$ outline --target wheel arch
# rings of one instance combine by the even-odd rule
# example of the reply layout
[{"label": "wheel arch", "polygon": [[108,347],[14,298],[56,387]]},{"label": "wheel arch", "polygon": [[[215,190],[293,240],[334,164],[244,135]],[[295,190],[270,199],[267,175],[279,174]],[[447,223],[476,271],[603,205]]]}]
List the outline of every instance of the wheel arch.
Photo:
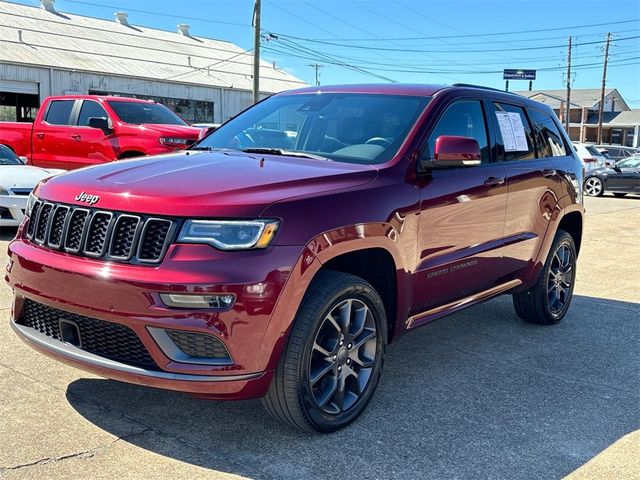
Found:
[{"label": "wheel arch", "polygon": [[387,318],[389,342],[393,338],[397,323],[398,292],[397,269],[392,255],[387,249],[377,247],[355,250],[341,254],[324,263],[316,275],[322,271],[336,271],[357,276],[363,279],[373,286],[379,295],[384,305]]},{"label": "wheel arch", "polygon": [[581,213],[577,211],[567,212],[561,219],[556,230],[563,230],[569,233],[572,237],[576,246],[576,251],[578,254],[580,250],[583,228],[583,217]]},{"label": "wheel arch", "polygon": [[123,152],[118,156],[118,159],[125,159],[134,158],[147,155],[143,152],[139,150],[135,150],[131,149]]}]

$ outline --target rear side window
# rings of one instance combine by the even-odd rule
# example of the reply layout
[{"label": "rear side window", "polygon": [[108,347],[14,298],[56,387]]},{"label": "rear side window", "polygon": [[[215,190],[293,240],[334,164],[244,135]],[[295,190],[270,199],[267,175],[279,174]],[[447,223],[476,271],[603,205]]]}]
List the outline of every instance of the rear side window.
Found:
[{"label": "rear side window", "polygon": [[534,126],[539,153],[540,157],[556,157],[565,156],[567,153],[562,137],[557,125],[551,117],[547,114],[534,109],[530,109],[529,113]]},{"label": "rear side window", "polygon": [[51,102],[46,115],[45,120],[48,123],[54,125],[68,125],[70,117],[75,101],[73,100],[56,100]]},{"label": "rear side window", "polygon": [[428,143],[428,151],[429,159],[434,159],[434,148],[437,138],[444,135],[451,136],[460,136],[473,138],[478,141],[482,158],[482,163],[488,163],[490,160],[487,131],[481,104],[477,101],[460,100],[449,106],[442,116],[431,134]]},{"label": "rear side window", "polygon": [[593,146],[586,146],[586,150],[592,155],[598,157],[602,156],[599,150]]},{"label": "rear side window", "polygon": [[505,161],[524,160],[530,160],[536,158],[531,127],[525,114],[523,108],[509,104],[495,103],[497,132],[498,142],[502,144]]},{"label": "rear side window", "polygon": [[101,117],[108,118],[108,115],[102,106],[98,103],[93,101],[89,101],[85,100],[82,105],[79,116],[78,121],[78,126],[89,126],[89,118],[94,117]]}]

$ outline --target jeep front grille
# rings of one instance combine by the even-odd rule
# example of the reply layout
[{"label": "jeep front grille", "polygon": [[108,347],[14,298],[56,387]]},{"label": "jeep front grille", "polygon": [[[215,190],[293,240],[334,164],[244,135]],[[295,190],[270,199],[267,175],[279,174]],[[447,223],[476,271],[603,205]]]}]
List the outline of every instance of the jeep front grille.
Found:
[{"label": "jeep front grille", "polygon": [[26,237],[41,246],[77,255],[113,261],[146,264],[156,264],[160,262],[173,238],[177,227],[175,220],[64,205],[38,200],[34,205],[26,230]]}]

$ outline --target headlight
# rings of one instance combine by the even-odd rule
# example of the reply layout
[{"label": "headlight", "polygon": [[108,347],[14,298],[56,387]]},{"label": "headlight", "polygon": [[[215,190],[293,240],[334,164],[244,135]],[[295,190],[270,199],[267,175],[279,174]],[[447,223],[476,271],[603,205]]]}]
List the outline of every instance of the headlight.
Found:
[{"label": "headlight", "polygon": [[207,244],[222,250],[241,250],[266,248],[270,243],[275,235],[279,224],[277,220],[226,221],[193,220],[187,220],[183,226],[178,238],[178,242],[190,243]]},{"label": "headlight", "polygon": [[9,195],[9,194],[8,190],[2,187],[0,187],[0,195]]},{"label": "headlight", "polygon": [[160,143],[167,146],[187,146],[194,142],[193,140],[184,138],[174,137],[160,137],[159,140]]},{"label": "headlight", "polygon": [[38,199],[35,195],[31,192],[28,197],[27,203],[26,205],[25,214],[26,216],[30,216],[34,206]]}]

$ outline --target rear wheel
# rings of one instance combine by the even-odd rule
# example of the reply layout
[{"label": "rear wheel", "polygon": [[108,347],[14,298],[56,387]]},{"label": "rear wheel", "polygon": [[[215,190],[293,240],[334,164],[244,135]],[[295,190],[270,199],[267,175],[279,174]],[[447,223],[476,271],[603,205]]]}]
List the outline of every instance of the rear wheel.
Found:
[{"label": "rear wheel", "polygon": [[297,428],[307,431],[332,432],[348,425],[360,415],[373,395],[381,373],[387,340],[387,326],[384,306],[379,296],[372,286],[359,277],[338,272],[321,271],[310,287],[298,312],[288,343],[281,357],[268,392],[263,399],[263,404],[272,416]]},{"label": "rear wheel", "polygon": [[585,180],[584,188],[587,195],[593,197],[602,196],[604,192],[604,187],[602,181],[597,177],[590,177]]},{"label": "rear wheel", "polygon": [[532,323],[549,325],[559,322],[565,315],[570,305],[573,293],[576,269],[576,262],[577,256],[575,244],[572,235],[560,229],[556,235],[555,239],[546,262],[535,285],[526,292],[513,294],[513,301],[516,312],[523,320]]}]

